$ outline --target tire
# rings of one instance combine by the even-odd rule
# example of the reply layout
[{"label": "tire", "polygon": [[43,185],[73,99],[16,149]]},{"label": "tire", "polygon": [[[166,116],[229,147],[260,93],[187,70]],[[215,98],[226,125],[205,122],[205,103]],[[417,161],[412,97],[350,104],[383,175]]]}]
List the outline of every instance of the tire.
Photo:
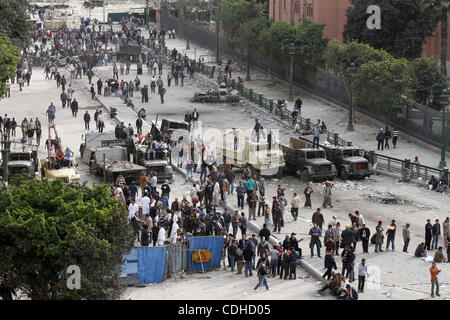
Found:
[{"label": "tire", "polygon": [[283,176],[283,168],[281,167],[279,167],[277,174],[276,173],[277,179],[281,179]]},{"label": "tire", "polygon": [[348,173],[346,169],[345,168],[341,168],[340,174],[340,178],[343,180],[347,180],[348,178]]},{"label": "tire", "polygon": [[306,169],[305,169],[301,171],[300,177],[301,181],[307,183],[310,179],[310,175],[308,170]]}]

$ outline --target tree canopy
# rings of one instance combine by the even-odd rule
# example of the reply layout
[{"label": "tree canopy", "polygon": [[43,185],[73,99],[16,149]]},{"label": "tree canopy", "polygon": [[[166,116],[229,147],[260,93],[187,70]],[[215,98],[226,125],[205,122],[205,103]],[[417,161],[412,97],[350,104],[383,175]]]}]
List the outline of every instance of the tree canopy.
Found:
[{"label": "tree canopy", "polygon": [[17,65],[20,59],[20,53],[18,49],[13,45],[9,39],[5,37],[0,33],[0,98],[7,94],[7,90],[6,81],[14,77]]},{"label": "tree canopy", "polygon": [[25,11],[25,7],[28,3],[28,0],[0,0],[0,32],[11,40],[13,44],[20,48],[25,48],[29,44],[31,25],[29,21]]},{"label": "tree canopy", "polygon": [[[352,39],[368,44],[377,49],[384,49],[396,58],[402,58],[413,59],[421,56],[422,48],[426,42],[425,38],[432,35],[437,26],[440,16],[439,10],[431,8],[427,5],[427,0],[349,0],[352,6],[347,9],[347,22],[344,27],[344,32],[343,34],[345,42]],[[366,13],[366,10],[369,5],[378,5],[381,9],[381,29],[375,29],[371,30],[367,28],[366,23],[370,14]]]},{"label": "tree canopy", "polygon": [[440,84],[444,89],[447,85],[447,79],[442,73],[440,69],[439,62],[435,59],[426,57],[422,57],[411,61],[411,87],[412,97],[418,102],[424,105],[429,105],[429,99],[431,95],[431,89],[434,84]]},{"label": "tree canopy", "polygon": [[395,115],[402,111],[406,102],[405,97],[408,93],[409,83],[410,79],[409,74],[409,62],[405,59],[388,58],[380,61],[371,61],[361,65],[356,73],[352,82],[352,87],[354,94],[355,100],[360,106],[369,108],[380,113],[384,116],[385,124],[390,115]]},{"label": "tree canopy", "polygon": [[[8,190],[0,194],[0,247],[0,282],[3,286],[24,292],[32,299],[113,299],[118,298],[123,289],[119,282],[119,268],[124,254],[130,250],[132,243],[130,231],[127,225],[126,210],[120,202],[110,196],[108,185],[89,187],[84,186],[70,186],[60,181],[53,181],[32,179],[28,181],[22,180],[11,183]],[[71,275],[66,272],[69,265],[78,265],[81,270],[81,290],[69,290],[66,285],[66,279]]]}]

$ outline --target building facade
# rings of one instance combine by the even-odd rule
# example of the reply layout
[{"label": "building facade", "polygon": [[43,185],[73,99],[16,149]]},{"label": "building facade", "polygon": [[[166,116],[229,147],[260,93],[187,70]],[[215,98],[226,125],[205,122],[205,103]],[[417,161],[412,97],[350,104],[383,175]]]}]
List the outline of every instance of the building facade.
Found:
[{"label": "building facade", "polygon": [[[334,39],[343,40],[343,32],[346,21],[346,11],[350,4],[349,0],[269,0],[269,18],[277,21],[281,21],[296,25],[300,24],[299,18],[308,19],[320,24],[325,24],[324,35],[330,39]],[[426,38],[427,44],[424,45],[422,54],[425,56],[440,58],[440,23],[431,37]],[[450,60],[450,41],[447,41],[447,56]],[[447,61],[447,66],[450,66],[450,61]],[[450,14],[449,16],[449,27],[450,25]]]}]

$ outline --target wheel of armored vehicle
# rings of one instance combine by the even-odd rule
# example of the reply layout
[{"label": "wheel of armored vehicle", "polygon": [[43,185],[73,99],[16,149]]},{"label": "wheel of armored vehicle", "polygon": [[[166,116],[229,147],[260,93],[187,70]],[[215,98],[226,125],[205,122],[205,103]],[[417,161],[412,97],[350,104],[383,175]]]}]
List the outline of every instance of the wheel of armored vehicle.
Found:
[{"label": "wheel of armored vehicle", "polygon": [[308,170],[306,169],[305,169],[301,171],[300,176],[301,181],[307,183],[310,179],[310,175]]}]

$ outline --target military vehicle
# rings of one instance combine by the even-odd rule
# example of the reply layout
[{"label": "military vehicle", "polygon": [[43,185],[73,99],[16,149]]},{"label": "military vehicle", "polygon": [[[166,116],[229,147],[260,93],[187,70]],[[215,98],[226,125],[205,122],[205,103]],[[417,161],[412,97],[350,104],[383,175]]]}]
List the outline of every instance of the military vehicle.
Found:
[{"label": "military vehicle", "polygon": [[169,161],[170,157],[167,159],[154,159],[151,154],[146,154],[147,145],[137,145],[137,157],[136,162],[140,165],[145,167],[148,172],[152,171],[156,174],[158,182],[163,182],[166,180],[173,181],[173,171]]},{"label": "military vehicle", "polygon": [[[368,177],[372,174],[374,174],[374,170],[368,160],[361,156],[363,151],[356,146],[336,146],[332,145],[327,142],[325,142],[319,145],[325,150],[327,159],[333,163],[339,177],[344,180],[351,178],[361,178]],[[303,136],[298,139],[312,143],[312,137]]]},{"label": "military vehicle", "polygon": [[312,148],[313,144],[307,140],[290,137],[289,146],[282,145],[283,152],[286,163],[286,169],[295,174],[300,176],[300,177],[303,182],[307,182],[313,180],[331,180],[335,178],[336,174],[336,170],[330,161],[326,158],[326,154],[323,148],[315,149],[317,148]]},{"label": "military vehicle", "polygon": [[336,170],[338,174],[341,179],[346,180],[353,177],[360,178],[368,177],[372,174],[374,174],[374,170],[368,160],[361,156],[361,149],[355,146],[348,146],[342,147],[330,146],[332,147],[322,146],[325,150],[327,159],[334,163]]},{"label": "military vehicle", "polygon": [[216,90],[211,89],[206,92],[199,92],[195,93],[193,98],[192,99],[193,102],[203,102],[201,103],[208,102],[238,102],[240,101],[240,97],[238,91],[234,91],[230,92],[228,89],[224,88],[220,88]]},{"label": "military vehicle", "polygon": [[285,161],[280,144],[273,142],[270,145],[266,139],[261,138],[260,142],[254,141],[253,142],[249,136],[244,136],[244,143],[234,146],[234,142],[228,140],[225,136],[223,140],[224,143],[216,147],[216,154],[219,159],[222,157],[224,164],[228,164],[237,168],[244,168],[248,165],[254,174],[259,174],[263,176],[275,176],[281,178],[285,165]]},{"label": "military vehicle", "polygon": [[[55,125],[53,124],[49,126],[49,134],[48,139],[46,142],[48,146],[48,154],[47,158],[40,159],[41,169],[41,177],[46,178],[50,180],[62,180],[67,183],[75,183],[79,182],[80,176],[76,171],[75,167],[76,165],[75,161],[75,157],[72,157],[72,163],[71,167],[68,166],[68,162],[65,157],[66,156],[64,152],[62,147],[61,140],[58,136]],[[55,134],[55,139],[51,139],[51,129],[53,129]]]},{"label": "military vehicle", "polygon": [[130,57],[132,57],[132,62],[137,62],[141,53],[141,46],[137,45],[129,44],[120,44],[119,50],[117,53],[117,57],[119,61],[130,61]]},{"label": "military vehicle", "polygon": [[[19,143],[13,142],[13,149],[9,152],[8,163],[8,176],[9,178],[13,177],[22,173],[27,173],[32,176],[35,176],[35,173],[39,171],[38,146],[36,145],[30,145],[23,143]],[[3,164],[3,160],[0,164],[0,174],[2,177],[4,173]]]}]

